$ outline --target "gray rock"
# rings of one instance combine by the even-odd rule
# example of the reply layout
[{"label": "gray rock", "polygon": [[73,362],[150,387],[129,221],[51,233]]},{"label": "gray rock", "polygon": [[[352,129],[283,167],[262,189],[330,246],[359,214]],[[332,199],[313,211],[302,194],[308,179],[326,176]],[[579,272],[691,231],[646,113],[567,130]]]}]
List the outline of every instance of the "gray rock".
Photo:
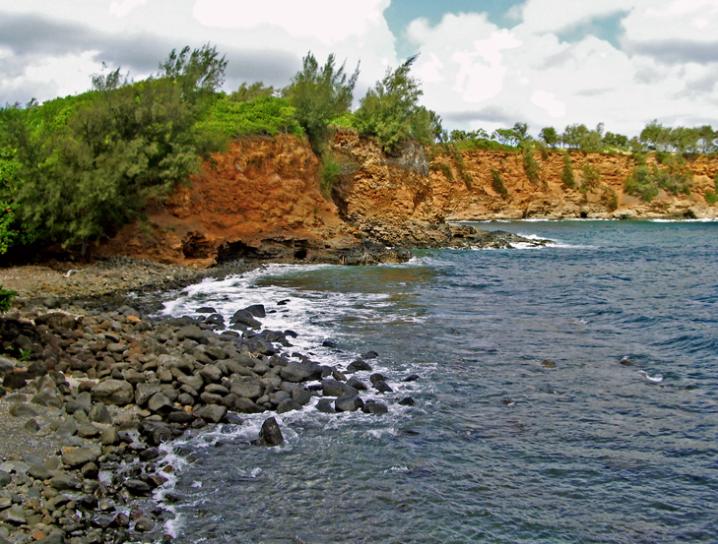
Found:
[{"label": "gray rock", "polygon": [[324,413],[335,413],[334,402],[330,399],[320,399],[317,404],[316,407],[317,410]]},{"label": "gray rock", "polygon": [[8,485],[12,480],[12,478],[10,474],[4,471],[0,471],[0,489],[1,489]]},{"label": "gray rock", "polygon": [[123,380],[109,379],[100,382],[93,387],[92,392],[93,399],[107,403],[122,406],[129,404],[134,400],[135,394],[133,385]]},{"label": "gray rock", "polygon": [[295,401],[291,399],[287,399],[278,404],[277,409],[276,408],[277,413],[283,413],[301,408],[301,405]]},{"label": "gray rock", "polygon": [[238,325],[243,327],[247,327],[253,329],[258,329],[261,327],[261,323],[248,311],[244,309],[239,310],[231,317],[230,322],[234,325]]},{"label": "gray rock", "polygon": [[373,386],[376,391],[380,393],[384,393],[393,392],[393,389],[384,381],[377,381],[373,383]]},{"label": "gray rock", "polygon": [[355,390],[360,391],[366,391],[367,387],[365,383],[355,376],[353,376],[347,381],[346,385],[353,387]]},{"label": "gray rock", "polygon": [[378,353],[376,351],[370,350],[361,355],[362,360],[363,359],[373,359],[378,357]]},{"label": "gray rock", "polygon": [[240,381],[232,383],[231,388],[232,393],[240,397],[248,398],[254,400],[260,397],[263,392],[263,387],[261,383],[258,379],[245,378]]},{"label": "gray rock", "polygon": [[194,411],[195,415],[209,422],[215,423],[219,423],[225,417],[227,410],[225,406],[213,404],[202,406],[202,407]]},{"label": "gray rock", "polygon": [[299,386],[292,389],[292,399],[300,405],[302,406],[308,404],[311,399],[311,393],[303,387]]},{"label": "gray rock", "polygon": [[70,446],[62,448],[62,459],[64,464],[71,467],[78,467],[87,463],[96,461],[100,456],[102,452],[100,446],[96,445],[92,445],[87,447],[76,447]]},{"label": "gray rock", "polygon": [[415,402],[413,398],[411,397],[404,397],[399,401],[399,405],[408,406],[414,406]]},{"label": "gray rock", "polygon": [[65,472],[61,472],[54,475],[50,480],[50,486],[59,491],[64,491],[80,489],[81,485],[80,481],[70,474]]},{"label": "gray rock", "polygon": [[215,383],[219,382],[222,378],[223,374],[221,370],[217,367],[213,365],[207,365],[198,371],[200,376],[204,379],[205,383]]},{"label": "gray rock", "polygon": [[148,484],[141,480],[137,479],[129,479],[124,482],[124,487],[134,495],[142,496],[150,494],[151,488]]},{"label": "gray rock", "polygon": [[203,343],[204,344],[208,343],[208,335],[206,331],[204,331],[195,325],[188,325],[179,329],[176,334],[179,340],[189,339],[199,343]]},{"label": "gray rock", "polygon": [[284,439],[280,428],[275,418],[274,417],[270,417],[263,422],[259,435],[259,445],[270,446],[270,447],[280,445],[284,442]]},{"label": "gray rock", "polygon": [[148,532],[153,530],[155,525],[154,521],[148,516],[143,516],[135,521],[134,529],[139,532]]},{"label": "gray rock", "polygon": [[362,410],[366,413],[377,415],[382,415],[388,413],[388,407],[383,403],[377,401],[371,400],[366,401]]},{"label": "gray rock", "polygon": [[92,407],[88,415],[91,421],[104,424],[111,423],[112,419],[108,409],[104,404],[96,404],[92,406]]},{"label": "gray rock", "polygon": [[136,385],[135,396],[135,403],[140,406],[145,406],[149,399],[155,394],[161,390],[160,384],[154,384],[140,383]]},{"label": "gray rock", "polygon": [[147,405],[148,409],[153,412],[163,412],[163,413],[171,411],[173,408],[172,402],[169,399],[163,392],[157,392],[148,400]]},{"label": "gray rock", "polygon": [[309,362],[303,363],[291,363],[280,368],[280,375],[282,379],[295,383],[305,381],[312,379],[320,379],[322,372],[321,366],[315,363]]},{"label": "gray rock", "polygon": [[356,396],[358,392],[356,389],[351,386],[335,380],[333,379],[324,379],[322,382],[322,389],[323,395],[328,396],[340,397],[343,396]]},{"label": "gray rock", "polygon": [[363,407],[363,402],[358,396],[354,395],[348,395],[337,398],[335,402],[335,407],[337,412],[346,412],[355,411]]},{"label": "gray rock", "polygon": [[107,351],[111,353],[120,353],[124,352],[127,348],[127,347],[124,343],[118,342],[112,342],[107,345]]},{"label": "gray rock", "polygon": [[11,405],[9,409],[9,413],[13,416],[18,417],[34,417],[40,414],[39,410],[27,403],[19,402]]},{"label": "gray rock", "polygon": [[27,517],[26,513],[20,505],[14,505],[9,508],[2,513],[2,519],[7,522],[16,525],[24,525],[27,521]]},{"label": "gray rock", "polygon": [[225,399],[225,403],[228,408],[236,412],[243,413],[256,413],[261,411],[259,407],[255,403],[249,399],[230,394]]},{"label": "gray rock", "polygon": [[361,359],[357,359],[349,364],[347,367],[347,372],[367,371],[371,371],[372,367],[365,361]]},{"label": "gray rock", "polygon": [[251,314],[253,316],[258,318],[262,318],[266,317],[266,310],[264,304],[255,304],[247,307],[244,310]]}]

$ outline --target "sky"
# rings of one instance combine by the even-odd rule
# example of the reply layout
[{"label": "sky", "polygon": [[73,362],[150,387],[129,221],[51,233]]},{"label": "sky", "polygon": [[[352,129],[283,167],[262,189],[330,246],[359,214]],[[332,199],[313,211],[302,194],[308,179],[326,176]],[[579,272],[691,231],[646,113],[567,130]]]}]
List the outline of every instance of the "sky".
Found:
[{"label": "sky", "polygon": [[592,127],[603,121],[607,130],[635,135],[648,121],[656,119],[668,126],[718,124],[718,0],[369,0],[4,0],[0,0],[0,104],[50,99],[87,90],[91,75],[119,65],[136,80],[153,74],[172,48],[211,42],[229,59],[225,88],[230,91],[243,82],[261,81],[280,87],[287,84],[309,49],[322,59],[332,52],[351,69],[360,61],[357,101],[389,68],[418,53],[413,72],[424,88],[423,103],[440,114],[447,128],[492,130],[525,121],[535,133],[542,127],[584,123]]}]

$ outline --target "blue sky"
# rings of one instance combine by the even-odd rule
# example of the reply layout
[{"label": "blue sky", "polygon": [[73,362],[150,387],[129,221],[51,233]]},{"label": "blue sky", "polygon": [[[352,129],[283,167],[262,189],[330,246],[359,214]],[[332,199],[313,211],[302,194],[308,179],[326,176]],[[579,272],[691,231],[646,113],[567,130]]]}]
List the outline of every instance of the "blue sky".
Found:
[{"label": "blue sky", "polygon": [[102,70],[103,62],[129,70],[136,79],[150,75],[171,48],[212,42],[225,52],[229,60],[226,87],[230,90],[245,81],[261,80],[279,87],[285,85],[300,65],[303,54],[310,50],[322,58],[332,52],[352,66],[362,61],[356,100],[387,70],[413,54],[420,53],[412,73],[422,83],[424,104],[440,114],[449,128],[496,128],[526,121],[534,132],[547,125],[560,127],[579,122],[592,126],[602,121],[609,130],[634,133],[653,118],[669,125],[717,124],[718,100],[718,0],[305,0],[27,0],[0,0],[0,102],[26,101],[80,92],[88,87],[90,75]]}]

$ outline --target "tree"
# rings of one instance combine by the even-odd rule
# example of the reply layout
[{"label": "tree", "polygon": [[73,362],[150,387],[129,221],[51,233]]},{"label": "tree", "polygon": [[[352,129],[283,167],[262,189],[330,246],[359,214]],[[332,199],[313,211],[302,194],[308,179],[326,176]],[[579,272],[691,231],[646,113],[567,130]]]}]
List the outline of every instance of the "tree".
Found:
[{"label": "tree", "polygon": [[564,152],[562,173],[561,177],[563,185],[568,188],[575,188],[576,184],[571,158],[568,152]]},{"label": "tree", "polygon": [[548,146],[553,148],[557,145],[559,141],[559,137],[557,132],[555,128],[551,127],[545,127],[541,129],[539,136],[542,141]]},{"label": "tree", "polygon": [[231,100],[239,102],[245,102],[266,97],[271,97],[275,95],[275,89],[271,86],[266,86],[261,82],[255,82],[251,84],[242,83],[238,89],[229,96]]},{"label": "tree", "polygon": [[192,49],[188,46],[183,47],[179,52],[175,49],[171,51],[166,60],[160,64],[160,76],[178,82],[184,94],[184,98],[194,102],[198,97],[215,92],[224,82],[225,70],[228,62],[225,56],[220,54],[215,46],[211,46],[207,43],[198,49]]},{"label": "tree", "polygon": [[362,135],[376,137],[383,150],[388,153],[395,153],[401,144],[408,140],[413,140],[426,144],[431,143],[439,137],[442,131],[440,119],[436,113],[427,109],[419,104],[419,99],[423,93],[417,80],[410,76],[411,68],[417,57],[410,58],[393,71],[389,70],[383,79],[372,88],[368,90],[355,114],[356,125]]},{"label": "tree", "polygon": [[358,65],[353,74],[347,74],[343,65],[336,67],[334,54],[329,55],[324,65],[320,66],[314,55],[310,51],[303,59],[302,69],[294,76],[290,85],[283,90],[283,94],[296,109],[297,119],[304,129],[315,152],[321,153],[326,142],[329,124],[331,120],[349,111],[353,96],[353,92],[359,73]]}]

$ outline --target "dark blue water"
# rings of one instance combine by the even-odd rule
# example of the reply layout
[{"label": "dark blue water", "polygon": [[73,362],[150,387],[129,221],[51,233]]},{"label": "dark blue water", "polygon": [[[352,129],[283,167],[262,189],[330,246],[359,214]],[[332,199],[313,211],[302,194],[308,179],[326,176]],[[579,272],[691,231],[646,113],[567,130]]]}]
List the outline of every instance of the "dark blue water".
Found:
[{"label": "dark blue water", "polygon": [[[192,453],[178,480],[181,521],[178,542],[355,543],[607,543],[718,542],[718,223],[536,222],[485,226],[555,239],[561,246],[536,250],[431,251],[405,266],[276,268],[252,278],[203,287],[200,293],[191,291],[173,311],[180,314],[202,299],[225,305],[226,313],[248,301],[292,298],[286,314],[276,314],[296,328],[307,327],[303,346],[320,358],[342,365],[369,348],[382,354],[376,364],[398,388],[402,377],[415,371],[423,378],[389,398],[411,395],[418,402],[414,408],[395,407],[383,418],[360,415],[327,416],[311,410],[282,417],[289,445],[267,451],[247,444],[259,420],[194,438],[189,444]],[[324,335],[339,341],[341,353],[318,347]],[[634,362],[630,367],[619,363],[625,356]]]}]

